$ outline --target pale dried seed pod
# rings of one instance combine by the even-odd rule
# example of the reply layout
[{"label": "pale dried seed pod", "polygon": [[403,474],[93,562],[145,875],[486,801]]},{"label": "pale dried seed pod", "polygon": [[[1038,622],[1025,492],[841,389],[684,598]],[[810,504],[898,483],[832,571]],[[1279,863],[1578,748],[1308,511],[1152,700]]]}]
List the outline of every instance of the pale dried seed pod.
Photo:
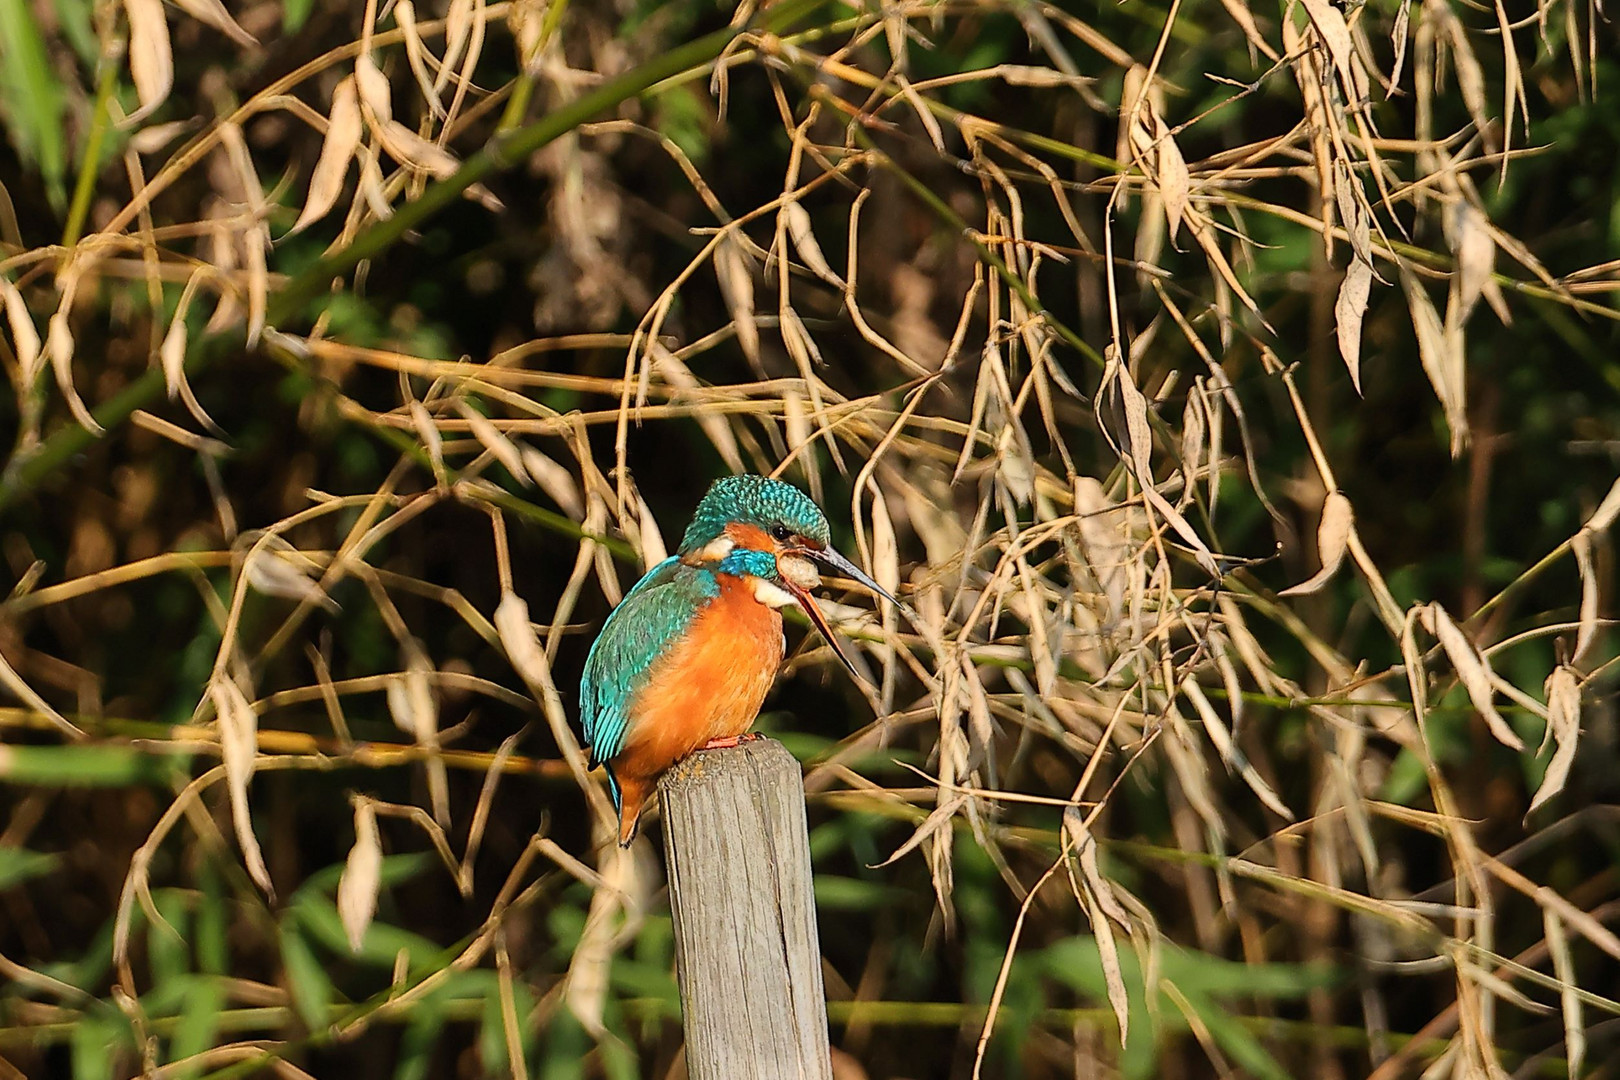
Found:
[{"label": "pale dried seed pod", "polygon": [[382,852],[375,810],[370,799],[357,795],[354,799],[354,819],[355,841],[349,852],[336,891],[336,905],[351,951],[358,953],[375,913],[381,882]]},{"label": "pale dried seed pod", "polygon": [[161,0],[122,0],[129,26],[128,62],[140,107],[123,122],[132,127],[164,102],[173,86],[174,70],[170,38]]},{"label": "pale dried seed pod", "polygon": [[331,211],[343,190],[349,166],[359,147],[364,128],[357,84],[354,75],[342,79],[334,90],[328,127],[321,151],[311,175],[307,199],[299,217],[287,235],[296,234]]}]

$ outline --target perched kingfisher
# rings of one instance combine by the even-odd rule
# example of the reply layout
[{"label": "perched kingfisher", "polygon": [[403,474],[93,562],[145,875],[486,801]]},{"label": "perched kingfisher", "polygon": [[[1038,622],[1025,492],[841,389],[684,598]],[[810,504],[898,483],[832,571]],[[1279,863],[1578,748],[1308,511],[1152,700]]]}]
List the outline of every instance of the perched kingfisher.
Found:
[{"label": "perched kingfisher", "polygon": [[660,775],[696,750],[736,745],[754,721],[785,653],[781,607],[798,603],[846,666],[855,671],[808,591],[822,583],[816,564],[841,572],[894,604],[899,602],[831,546],[827,519],[811,499],[790,484],[754,474],[716,480],[699,504],[677,552],[651,568],[612,611],[587,658],[581,683],[580,705],[584,736],[591,750],[591,766],[604,763],[619,820],[619,843],[628,847],[636,833],[640,814]]}]

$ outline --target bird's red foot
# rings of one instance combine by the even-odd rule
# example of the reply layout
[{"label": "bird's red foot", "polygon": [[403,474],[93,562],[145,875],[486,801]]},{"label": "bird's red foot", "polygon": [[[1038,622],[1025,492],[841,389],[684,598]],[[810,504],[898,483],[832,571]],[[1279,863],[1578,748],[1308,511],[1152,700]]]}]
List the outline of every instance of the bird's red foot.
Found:
[{"label": "bird's red foot", "polygon": [[763,737],[756,732],[746,732],[739,735],[712,739],[698,749],[703,750],[735,748],[741,744],[755,741]]}]

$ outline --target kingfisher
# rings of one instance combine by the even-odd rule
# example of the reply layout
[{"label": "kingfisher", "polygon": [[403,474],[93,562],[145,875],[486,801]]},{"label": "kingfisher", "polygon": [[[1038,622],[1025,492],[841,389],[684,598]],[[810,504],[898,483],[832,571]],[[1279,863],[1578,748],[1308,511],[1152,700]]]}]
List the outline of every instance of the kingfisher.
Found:
[{"label": "kingfisher", "polygon": [[734,746],[747,736],[783,659],[785,645],[780,608],[797,603],[851,673],[854,669],[809,591],[822,583],[818,566],[837,571],[898,606],[897,600],[831,546],[828,522],[816,503],[792,484],[758,475],[736,475],[717,480],[703,497],[676,553],[649,569],[611,613],[587,656],[580,688],[581,719],[592,768],[603,763],[619,821],[619,844],[627,847],[635,837],[641,813],[661,774],[697,750]]}]

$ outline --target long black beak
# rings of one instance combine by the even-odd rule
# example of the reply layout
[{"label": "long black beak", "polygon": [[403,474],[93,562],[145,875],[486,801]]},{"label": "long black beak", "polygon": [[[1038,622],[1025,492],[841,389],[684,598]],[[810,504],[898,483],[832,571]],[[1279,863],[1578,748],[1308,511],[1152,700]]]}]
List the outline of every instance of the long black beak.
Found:
[{"label": "long black beak", "polygon": [[[877,583],[857,566],[831,547],[818,549],[802,548],[795,552],[856,581],[875,594],[894,604],[912,618],[911,610]],[[843,650],[830,626],[809,592],[796,584],[784,581],[799,601],[799,605],[841,662],[857,680],[861,679],[859,672]]]},{"label": "long black beak", "polygon": [[905,606],[853,563],[830,546],[819,549],[803,549],[801,554],[839,573],[856,581],[875,594],[905,610]]}]

